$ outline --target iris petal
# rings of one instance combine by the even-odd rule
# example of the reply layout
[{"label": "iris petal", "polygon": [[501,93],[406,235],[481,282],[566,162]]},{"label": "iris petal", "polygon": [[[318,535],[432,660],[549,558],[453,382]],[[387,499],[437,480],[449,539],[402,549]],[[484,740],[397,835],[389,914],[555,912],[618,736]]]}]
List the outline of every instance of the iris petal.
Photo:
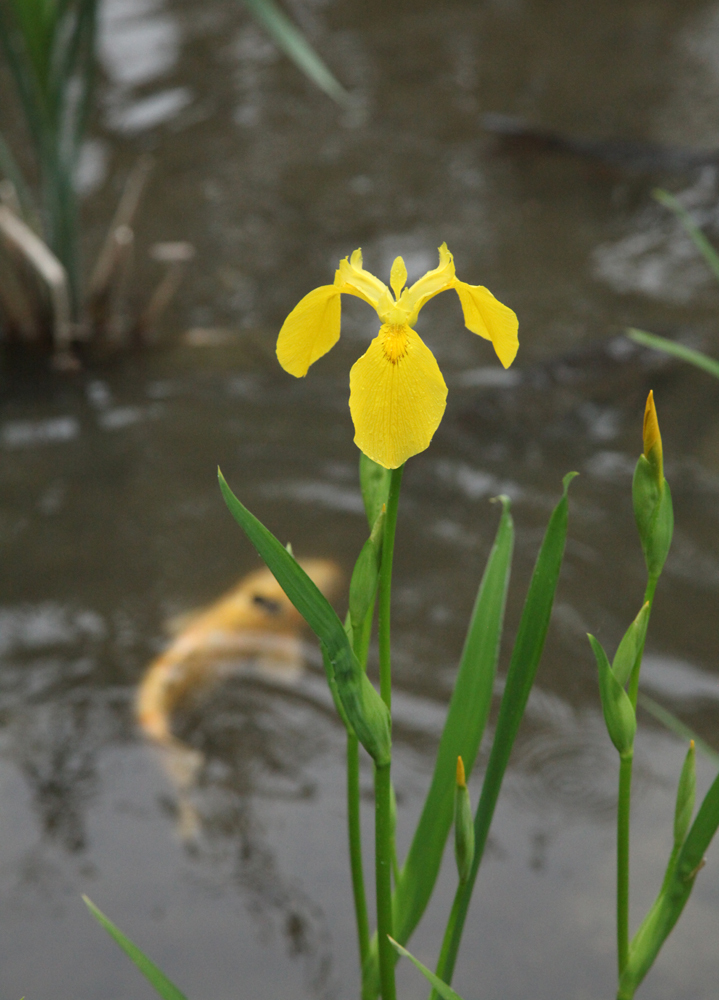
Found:
[{"label": "iris petal", "polygon": [[355,442],[363,453],[385,468],[397,468],[409,458],[427,448],[442,418],[446,404],[447,388],[434,356],[411,327],[391,327],[384,324],[365,354],[355,363],[350,373],[350,408],[355,428]]},{"label": "iris petal", "polygon": [[362,251],[358,249],[353,252],[349,261],[345,258],[341,260],[335,276],[335,285],[341,292],[354,295],[362,299],[370,305],[380,314],[387,310],[393,303],[392,297],[386,285],[375,276],[363,268]]},{"label": "iris petal", "polygon": [[296,377],[305,377],[310,366],[331,349],[340,337],[341,311],[340,291],[335,285],[327,285],[313,290],[302,299],[286,319],[279,334],[276,351],[279,362],[284,369]]},{"label": "iris petal", "polygon": [[408,314],[408,322],[411,326],[415,321],[420,310],[431,298],[452,287],[455,279],[455,269],[452,256],[445,242],[439,248],[439,264],[437,268],[429,271],[411,286],[404,300]]},{"label": "iris petal", "polygon": [[496,299],[489,290],[481,286],[473,286],[455,279],[453,286],[460,299],[467,329],[492,342],[497,355],[506,369],[512,364],[518,349],[518,321],[515,313]]}]

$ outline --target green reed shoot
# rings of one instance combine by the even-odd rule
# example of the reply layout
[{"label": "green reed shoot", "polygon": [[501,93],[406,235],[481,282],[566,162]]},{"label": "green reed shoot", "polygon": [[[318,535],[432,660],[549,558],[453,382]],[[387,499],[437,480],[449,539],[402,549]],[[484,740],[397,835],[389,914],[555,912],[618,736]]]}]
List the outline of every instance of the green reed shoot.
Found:
[{"label": "green reed shoot", "polygon": [[659,895],[634,937],[629,937],[629,859],[632,768],[641,664],[655,591],[671,544],[674,523],[670,490],[663,471],[663,448],[653,396],[650,392],[646,407],[643,432],[644,450],[637,463],[632,489],[635,516],[647,569],[647,581],[642,608],[622,639],[611,666],[601,645],[593,636],[589,637],[597,661],[601,700],[608,732],[620,756],[617,825],[617,912],[618,1000],[631,1000],[681,913],[703,862],[703,856],[719,824],[719,776],[708,793],[693,824],[695,776],[695,746],[692,740],[679,783],[675,818],[674,845]]},{"label": "green reed shoot", "polygon": [[301,32],[273,0],[243,0],[245,5],[259,22],[263,25],[275,42],[309,79],[339,105],[346,107],[351,104],[351,98]]},{"label": "green reed shoot", "polygon": [[[719,379],[719,362],[703,353],[671,340],[641,330],[630,328],[626,333],[634,342],[669,354],[689,363]],[[656,189],[653,194],[655,199],[674,213],[681,223],[715,278],[719,281],[719,254],[685,208],[677,198],[664,190]]]},{"label": "green reed shoot", "polygon": [[87,896],[82,897],[92,915],[98,922],[110,935],[134,963],[160,996],[165,1000],[188,1000],[185,996],[149,958],[115,925],[102,913]]},{"label": "green reed shoot", "polygon": [[[719,826],[719,776],[715,779],[692,822],[696,786],[695,743],[692,738],[679,779],[675,810],[673,845],[659,894],[634,936],[629,939],[629,850],[631,782],[638,699],[672,730],[683,736],[687,727],[638,691],[642,658],[655,590],[672,541],[673,519],[670,491],[663,474],[662,443],[652,394],[650,393],[644,419],[644,452],[638,461],[633,484],[633,503],[648,574],[644,604],[621,641],[611,665],[601,645],[593,636],[589,636],[598,666],[600,696],[608,733],[620,757],[617,823],[617,931],[618,973],[617,1000],[631,1000],[680,916],[704,862],[704,855]],[[397,942],[392,942],[397,952],[410,960],[432,985],[431,1000],[462,1000],[450,986],[451,968],[440,965],[435,975]],[[706,748],[715,763],[718,755]]]},{"label": "green reed shoot", "polygon": [[90,110],[95,76],[95,47],[98,0],[9,0],[0,9],[0,43],[13,77],[27,132],[31,142],[38,179],[35,193],[6,140],[0,141],[0,169],[14,184],[27,222],[40,227],[43,238],[66,270],[73,315],[77,320],[80,302],[79,236],[77,199],[74,186],[75,172]]},{"label": "green reed shoot", "polygon": [[[64,271],[70,319],[76,324],[80,321],[83,295],[80,255],[80,218],[75,183],[78,161],[92,106],[97,67],[96,44],[99,0],[4,0],[0,5],[0,46],[12,76],[25,134],[18,137],[16,150],[0,131],[0,175],[12,184],[14,208],[18,207],[24,222],[42,239]],[[245,4],[283,50],[316,85],[342,106],[350,105],[349,96],[304,37],[273,0],[244,0]],[[28,141],[32,162],[23,154]]]}]

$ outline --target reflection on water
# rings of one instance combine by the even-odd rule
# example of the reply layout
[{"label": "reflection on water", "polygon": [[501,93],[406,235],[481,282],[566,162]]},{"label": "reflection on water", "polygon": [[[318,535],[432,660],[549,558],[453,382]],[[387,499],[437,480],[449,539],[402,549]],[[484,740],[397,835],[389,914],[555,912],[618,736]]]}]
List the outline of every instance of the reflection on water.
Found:
[{"label": "reflection on water", "polygon": [[109,127],[120,131],[135,132],[155,127],[170,120],[191,102],[192,96],[189,87],[172,87],[144,94],[149,84],[168,75],[175,67],[179,59],[181,38],[179,23],[161,0],[105,0],[100,6],[99,49],[102,66],[112,84],[106,94],[106,114]]},{"label": "reflection on water", "polygon": [[[614,753],[603,730],[587,630],[612,650],[641,603],[644,572],[629,499],[646,391],[655,389],[677,519],[675,543],[660,588],[648,646],[646,689],[716,747],[716,602],[719,583],[719,390],[709,377],[632,346],[620,334],[629,323],[715,349],[717,295],[673,218],[649,199],[655,184],[669,185],[714,233],[716,172],[635,174],[585,157],[503,146],[480,128],[485,112],[513,115],[560,133],[712,148],[719,86],[707,56],[719,6],[706,0],[604,3],[599,10],[559,0],[550,11],[504,4],[349,5],[343,0],[299,10],[335,72],[360,100],[364,114],[342,115],[291,68],[234,0],[106,0],[102,26],[103,95],[84,174],[89,250],[107,226],[117,183],[149,144],[158,157],[137,239],[189,238],[198,250],[159,350],[100,364],[65,382],[5,363],[0,373],[0,547],[0,797],[5,815],[0,880],[4,993],[17,996],[57,992],[93,998],[138,996],[136,974],[94,931],[77,900],[84,890],[163,965],[189,996],[236,997],[238,976],[247,995],[354,996],[357,975],[344,838],[343,739],[317,662],[290,684],[277,684],[238,665],[176,716],[178,731],[203,760],[189,795],[200,829],[191,854],[174,833],[182,800],[133,725],[136,683],[164,646],[166,620],[209,601],[258,564],[216,493],[217,463],[243,501],[298,551],[338,561],[347,575],[366,533],[347,403],[347,370],[376,328],[366,309],[347,304],[342,341],[305,381],[284,376],[274,361],[274,336],[288,310],[359,245],[370,268],[384,274],[398,252],[416,274],[432,265],[438,244],[448,241],[463,277],[486,285],[520,314],[521,360],[505,374],[479,339],[457,334],[458,303],[440,298],[422,312],[420,331],[436,354],[450,388],[448,413],[430,449],[406,469],[395,573],[396,767],[400,848],[405,849],[422,801],[474,593],[497,520],[494,494],[511,496],[518,535],[506,630],[513,636],[536,550],[565,471],[583,473],[572,488],[570,532],[556,615],[495,823],[456,983],[461,993],[514,1000],[607,999],[612,983]],[[661,882],[683,745],[643,714],[637,758],[633,923]],[[672,941],[643,989],[648,1000],[713,999],[719,914],[714,849]],[[454,887],[450,869],[415,940],[415,952],[431,965]],[[414,974],[400,966],[402,996],[426,995]]]},{"label": "reflection on water", "polygon": [[[615,243],[597,247],[594,256],[596,274],[619,293],[635,292],[670,303],[696,303],[709,286],[714,286],[715,280],[684,228],[674,214],[657,205],[642,206],[630,223],[631,233]],[[717,167],[704,167],[693,185],[677,194],[682,206],[692,212],[692,218],[709,234],[716,235],[719,210],[717,203]]]}]

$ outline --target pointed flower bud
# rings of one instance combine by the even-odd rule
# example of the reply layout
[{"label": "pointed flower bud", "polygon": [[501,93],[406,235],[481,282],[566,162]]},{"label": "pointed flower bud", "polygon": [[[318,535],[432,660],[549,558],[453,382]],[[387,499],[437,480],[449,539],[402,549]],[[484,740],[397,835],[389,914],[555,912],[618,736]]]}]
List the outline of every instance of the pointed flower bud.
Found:
[{"label": "pointed flower bud", "polygon": [[666,559],[673,535],[673,511],[670,490],[663,473],[662,443],[652,393],[650,392],[645,411],[643,432],[644,452],[639,458],[635,470],[632,489],[634,512],[648,571],[651,576],[658,577]]},{"label": "pointed flower bud", "polygon": [[621,641],[614,658],[612,665],[612,670],[621,687],[625,687],[631,675],[640,652],[643,648],[646,635],[651,607],[650,602],[646,601],[642,608],[628,629]]},{"label": "pointed flower bud", "polygon": [[455,856],[460,884],[466,883],[470,875],[474,857],[474,826],[470,801],[462,758],[459,756],[457,762],[455,794]]},{"label": "pointed flower bud", "polygon": [[644,456],[652,468],[659,491],[663,490],[664,479],[663,470],[663,459],[662,442],[653,395],[653,391],[650,391],[646,402],[643,426],[643,434]]},{"label": "pointed flower bud", "polygon": [[636,714],[629,697],[612,670],[603,647],[594,636],[588,635],[597,662],[600,694],[605,722],[609,736],[621,757],[632,757],[634,738],[636,730]]}]

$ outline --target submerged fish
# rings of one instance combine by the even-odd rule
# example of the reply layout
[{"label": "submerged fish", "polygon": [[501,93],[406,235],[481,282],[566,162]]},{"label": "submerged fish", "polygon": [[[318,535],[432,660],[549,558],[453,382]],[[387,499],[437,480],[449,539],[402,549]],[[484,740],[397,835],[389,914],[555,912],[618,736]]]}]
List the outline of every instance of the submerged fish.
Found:
[{"label": "submerged fish", "polygon": [[[139,685],[136,701],[136,716],[143,732],[164,751],[164,764],[178,790],[179,831],[183,840],[190,841],[197,835],[198,817],[188,796],[203,762],[202,755],[174,736],[172,725],[174,715],[193,694],[225,677],[229,669],[253,667],[259,674],[287,681],[296,679],[301,672],[303,660],[302,630],[304,622],[269,570],[264,568],[249,574],[211,606],[185,616],[178,622],[179,634],[166,650],[151,663]],[[324,595],[329,598],[338,590],[342,571],[331,560],[307,559],[298,562]]]},{"label": "submerged fish", "polygon": [[[149,667],[139,686],[136,704],[136,713],[140,726],[149,737],[162,744],[172,743],[172,714],[198,687],[217,678],[219,669],[229,660],[246,662],[250,660],[275,664],[273,672],[297,673],[301,666],[302,651],[299,636],[304,622],[269,570],[264,568],[251,573],[209,607],[182,618],[182,630],[175,640]],[[300,565],[324,594],[330,597],[337,589],[341,574],[338,566],[329,560],[309,559],[300,561]]]}]

